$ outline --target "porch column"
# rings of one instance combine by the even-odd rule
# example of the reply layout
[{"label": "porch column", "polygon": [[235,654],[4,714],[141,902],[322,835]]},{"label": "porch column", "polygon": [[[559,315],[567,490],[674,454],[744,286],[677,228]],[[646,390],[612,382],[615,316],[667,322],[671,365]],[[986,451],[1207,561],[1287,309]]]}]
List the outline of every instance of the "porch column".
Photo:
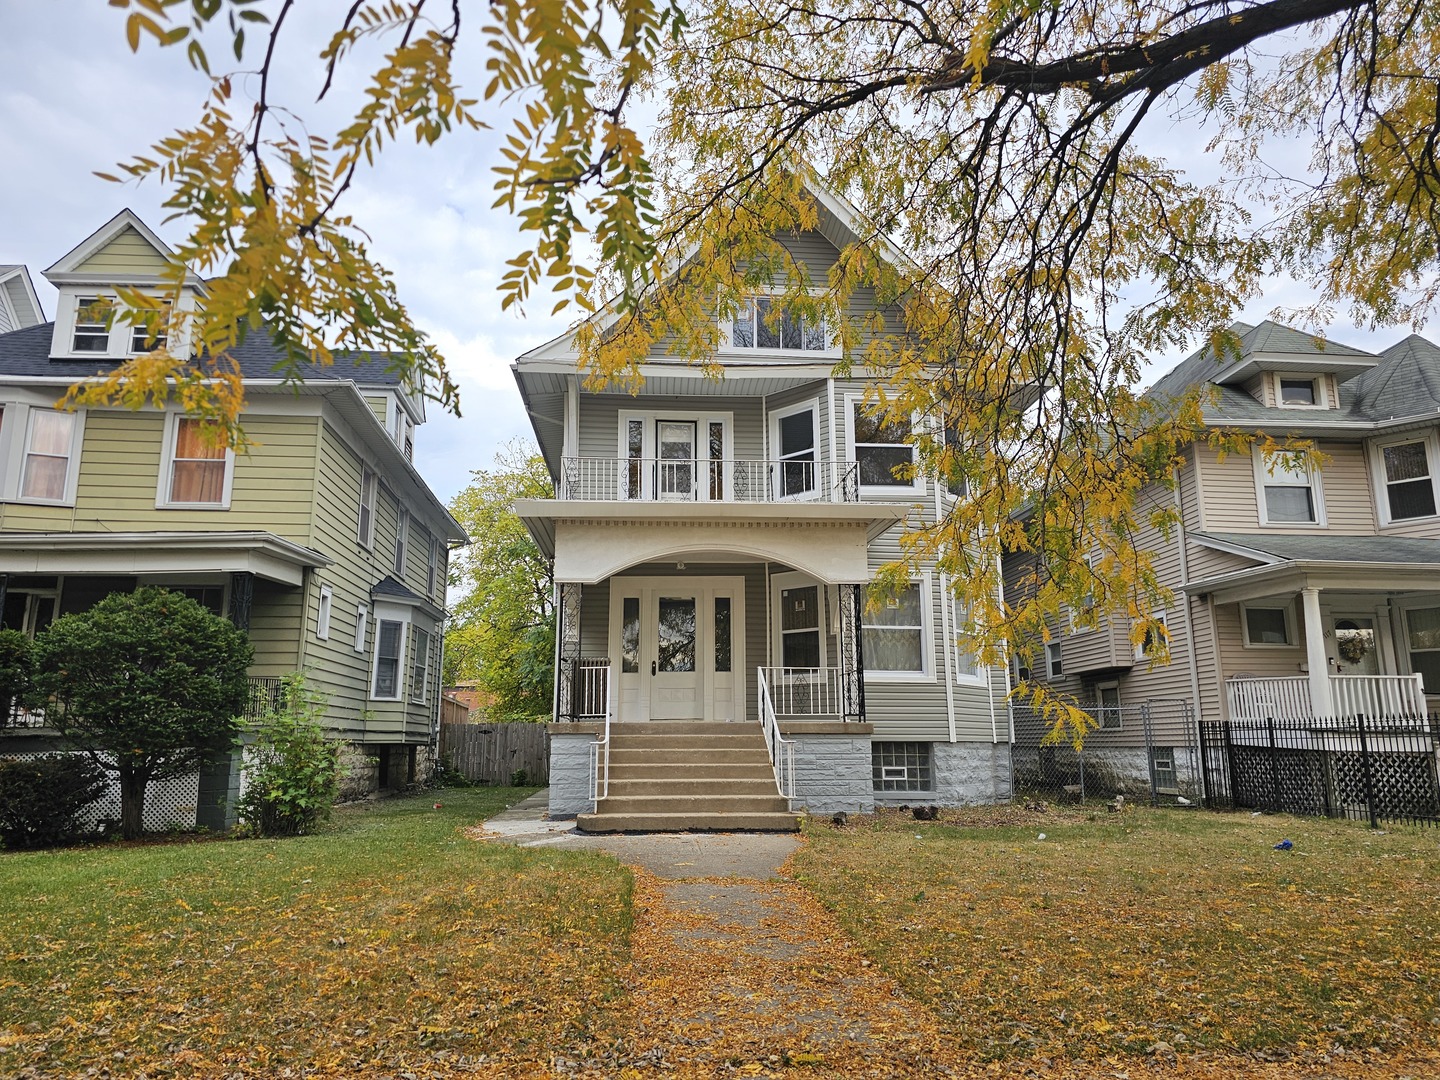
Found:
[{"label": "porch column", "polygon": [[576,582],[563,582],[559,584],[560,596],[557,635],[557,719],[575,719],[573,682],[580,658],[580,617],[581,585]]},{"label": "porch column", "polygon": [[1325,717],[1333,716],[1334,711],[1328,664],[1324,641],[1324,630],[1319,599],[1320,590],[1315,587],[1306,587],[1301,590],[1304,630],[1305,634],[1311,709],[1316,716]]},{"label": "porch column", "polygon": [[236,572],[231,574],[231,588],[229,608],[229,618],[237,628],[248,632],[250,625],[251,610],[253,598],[254,574],[249,572]]},{"label": "porch column", "polygon": [[837,587],[839,594],[840,625],[837,633],[840,656],[843,719],[864,721],[866,713],[864,695],[864,671],[861,617],[863,606],[862,586],[858,584],[842,584]]}]

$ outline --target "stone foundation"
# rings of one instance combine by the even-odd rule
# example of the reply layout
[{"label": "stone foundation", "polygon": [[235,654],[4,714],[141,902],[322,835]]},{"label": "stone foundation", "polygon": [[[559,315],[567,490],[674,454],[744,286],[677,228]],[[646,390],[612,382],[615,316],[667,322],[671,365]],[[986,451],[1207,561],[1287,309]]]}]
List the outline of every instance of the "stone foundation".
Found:
[{"label": "stone foundation", "polygon": [[871,754],[871,724],[782,724],[782,736],[795,742],[795,809],[815,814],[832,814],[836,812],[869,813],[874,807]]},{"label": "stone foundation", "polygon": [[550,725],[549,784],[549,815],[551,819],[567,819],[593,810],[590,773],[591,747],[600,733],[597,725],[567,723]]},{"label": "stone foundation", "polygon": [[931,742],[932,789],[925,791],[875,792],[874,800],[880,806],[925,805],[952,807],[1006,803],[1012,798],[1009,743],[945,742]]},{"label": "stone foundation", "polygon": [[345,742],[340,744],[339,760],[341,778],[338,801],[351,801],[365,798],[377,791],[380,783],[380,759],[369,753],[363,744]]}]

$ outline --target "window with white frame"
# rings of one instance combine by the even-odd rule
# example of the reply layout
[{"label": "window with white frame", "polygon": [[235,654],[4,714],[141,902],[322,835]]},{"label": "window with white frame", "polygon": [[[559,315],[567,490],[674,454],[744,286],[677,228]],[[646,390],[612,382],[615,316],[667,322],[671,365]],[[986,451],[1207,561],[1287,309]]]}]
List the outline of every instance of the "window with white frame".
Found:
[{"label": "window with white frame", "polygon": [[1321,384],[1319,378],[1308,376],[1277,376],[1277,401],[1280,406],[1293,408],[1306,407],[1315,407],[1323,405]]},{"label": "window with white frame", "polygon": [[167,346],[167,327],[170,319],[171,301],[165,299],[154,314],[153,333],[140,321],[131,325],[130,353],[141,354],[163,349]]},{"label": "window with white frame", "polygon": [[817,486],[818,402],[811,401],[802,405],[775,411],[772,415],[772,429],[773,455],[776,460],[774,486],[779,498],[798,498],[815,494]]},{"label": "window with white frame", "polygon": [[1289,647],[1295,645],[1292,610],[1289,605],[1271,606],[1244,604],[1241,611],[1244,644],[1249,647]]},{"label": "window with white frame", "polygon": [[1378,448],[1384,492],[1382,508],[1388,521],[1393,522],[1434,516],[1438,510],[1435,489],[1435,453],[1432,439],[1422,438],[1384,444]]},{"label": "window with white frame", "polygon": [[893,418],[873,415],[871,407],[860,400],[852,400],[851,416],[854,456],[858,466],[859,482],[862,487],[910,488],[916,486],[919,477],[912,475],[916,451],[911,443],[912,425],[909,417]]},{"label": "window with white frame", "polygon": [[406,565],[410,514],[402,507],[397,496],[395,501],[396,505],[396,525],[394,557],[392,568],[397,577],[403,580]]},{"label": "window with white frame", "polygon": [[106,353],[109,348],[110,323],[114,309],[114,301],[106,297],[84,296],[76,299],[74,330],[72,338],[72,351],[79,353]]},{"label": "window with white frame", "polygon": [[804,316],[784,306],[780,300],[765,295],[741,300],[729,325],[730,347],[744,349],[825,352],[829,347],[823,319]]},{"label": "window with white frame", "polygon": [[429,660],[430,633],[419,626],[411,626],[411,675],[410,696],[412,701],[423,703],[428,700]]},{"label": "window with white frame", "polygon": [[1168,645],[1169,635],[1167,616],[1164,610],[1152,613],[1141,640],[1136,646],[1136,660],[1151,660],[1160,656]]},{"label": "window with white frame", "polygon": [[157,505],[164,507],[212,508],[223,509],[229,507],[235,455],[225,444],[222,430],[216,425],[172,412],[166,415],[164,454],[161,471],[161,488]]},{"label": "window with white frame", "polygon": [[1118,682],[1098,683],[1096,689],[1096,719],[1101,730],[1121,730],[1123,726],[1123,717]]},{"label": "window with white frame", "polygon": [[366,604],[362,603],[357,606],[355,626],[354,648],[356,652],[365,653],[367,646],[368,625],[369,617],[369,609]]},{"label": "window with white frame", "polygon": [[62,503],[73,499],[73,467],[79,423],[79,414],[43,408],[30,408],[19,495],[22,500]]},{"label": "window with white frame", "polygon": [[872,788],[878,792],[890,792],[933,791],[933,777],[931,757],[931,744],[919,742],[872,741]]},{"label": "window with white frame", "polygon": [[1320,492],[1319,474],[1298,463],[1288,464],[1284,455],[1265,454],[1256,448],[1256,476],[1259,493],[1258,504],[1261,524],[1324,524],[1323,499]]},{"label": "window with white frame", "polygon": [[398,700],[401,695],[401,660],[405,623],[399,620],[379,619],[377,625],[372,698],[379,700]]},{"label": "window with white frame", "polygon": [[376,474],[366,466],[362,466],[358,510],[358,524],[357,539],[365,548],[372,548],[374,541],[376,495],[378,482]]},{"label": "window with white frame", "polygon": [[1051,642],[1046,644],[1045,649],[1047,675],[1049,679],[1058,679],[1064,675],[1062,650],[1060,642]]},{"label": "window with white frame", "polygon": [[[621,473],[617,481],[619,499],[658,499],[670,501],[719,500],[730,498],[727,485],[728,463],[732,456],[730,415],[687,414],[680,410],[661,413],[620,413],[619,422]],[[583,471],[579,483],[581,497],[596,497],[585,492],[599,490],[599,497],[612,498],[609,487]],[[742,485],[764,484],[764,478],[746,473],[736,465],[733,481],[738,492]]]},{"label": "window with white frame", "polygon": [[321,585],[319,592],[317,613],[316,636],[318,640],[328,640],[330,635],[333,601],[333,588],[328,585]]},{"label": "window with white frame", "polygon": [[779,589],[779,610],[780,654],[783,668],[823,668],[822,615],[822,589],[814,583]]},{"label": "window with white frame", "polygon": [[956,680],[963,682],[973,682],[985,678],[975,647],[973,630],[966,605],[957,597],[952,596],[952,624],[953,650]]},{"label": "window with white frame", "polygon": [[1071,634],[1079,634],[1095,629],[1096,621],[1096,594],[1099,588],[1097,569],[1101,562],[1100,556],[1095,553],[1086,553],[1082,559],[1087,584],[1078,609],[1066,609],[1068,627]]},{"label": "window with white frame", "polygon": [[1440,607],[1410,609],[1405,612],[1408,648],[1411,670],[1422,675],[1425,691],[1430,694],[1440,693]]},{"label": "window with white frame", "polygon": [[873,606],[870,601],[870,588],[866,589],[866,601],[862,614],[862,645],[866,674],[903,674],[916,675],[928,673],[922,582],[912,582],[897,593],[889,596],[877,594]]}]

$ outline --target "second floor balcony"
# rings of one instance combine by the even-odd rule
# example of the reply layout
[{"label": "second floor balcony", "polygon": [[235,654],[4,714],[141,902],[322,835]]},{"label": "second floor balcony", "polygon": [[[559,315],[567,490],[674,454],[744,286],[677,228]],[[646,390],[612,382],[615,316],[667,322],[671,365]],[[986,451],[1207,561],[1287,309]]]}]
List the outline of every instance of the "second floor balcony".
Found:
[{"label": "second floor balcony", "polygon": [[620,458],[568,457],[564,459],[557,497],[566,500],[603,501],[715,502],[770,503],[793,501],[844,503],[859,502],[860,470],[856,462],[818,460],[796,457],[774,460],[694,457]]}]

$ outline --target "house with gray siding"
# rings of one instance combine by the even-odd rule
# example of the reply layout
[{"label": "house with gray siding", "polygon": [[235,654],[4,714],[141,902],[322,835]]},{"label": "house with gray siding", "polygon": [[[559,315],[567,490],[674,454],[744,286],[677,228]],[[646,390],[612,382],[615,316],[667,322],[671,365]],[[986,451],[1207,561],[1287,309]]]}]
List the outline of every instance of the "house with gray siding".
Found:
[{"label": "house with gray siding", "polygon": [[[185,593],[246,629],[253,644],[252,705],[257,711],[275,699],[282,676],[300,671],[326,704],[325,723],[355,766],[357,788],[404,785],[424,763],[436,733],[448,552],[466,536],[413,466],[414,432],[425,420],[424,395],[399,380],[379,358],[345,357],[305,370],[303,384],[284,383],[275,368],[281,354],[263,332],[251,333],[232,353],[244,380],[245,408],[239,420],[250,443],[236,452],[206,438],[203,424],[176,406],[56,408],[68,387],[155,347],[190,352],[188,341],[154,342],[126,320],[120,287],[158,294],[175,253],[134,214],[124,210],[44,271],[59,292],[56,317],[0,333],[0,603],[4,626],[33,635],[62,614],[82,610],[111,592],[158,584]],[[200,824],[223,825],[240,777],[234,760],[225,760],[170,794],[151,796],[149,827],[184,824]],[[0,756],[39,752],[53,743],[40,715],[0,732]],[[206,282],[192,275],[182,292],[182,311],[204,302]]]},{"label": "house with gray siding", "polygon": [[[539,346],[516,359],[514,374],[555,485],[555,499],[521,501],[515,509],[554,565],[560,615],[551,771],[551,814],[577,816],[585,829],[794,828],[794,811],[866,811],[883,802],[954,804],[1005,799],[1009,784],[1006,671],[979,667],[967,646],[969,623],[944,574],[922,565],[898,595],[870,598],[866,591],[878,568],[900,557],[903,531],[945,515],[955,496],[931,475],[905,475],[916,458],[912,438],[925,418],[884,424],[866,406],[865,393],[881,376],[846,362],[834,330],[770,308],[770,297],[756,294],[717,320],[721,342],[713,359],[724,375],[716,379],[660,343],[642,364],[640,390],[588,388],[572,333]],[[815,281],[822,281],[843,250],[858,242],[855,210],[826,191],[813,190],[820,216],[816,229],[778,238]],[[875,307],[873,296],[856,292],[850,314],[859,318]]]},{"label": "house with gray siding", "polygon": [[[1231,327],[1239,343],[1238,356],[1219,357],[1205,347],[1159,379],[1148,393],[1163,400],[1200,388],[1206,426],[1249,432],[1257,437],[1250,453],[1222,454],[1202,441],[1190,445],[1171,485],[1153,484],[1143,492],[1137,521],[1147,521],[1146,507],[1174,506],[1182,524],[1168,536],[1146,526],[1137,542],[1154,557],[1160,581],[1174,599],[1158,616],[1168,633],[1170,660],[1160,665],[1128,619],[1074,614],[1034,648],[1020,678],[1044,681],[1096,706],[1100,740],[1123,741],[1115,728],[1128,707],[1145,702],[1182,702],[1200,720],[1252,720],[1347,716],[1422,716],[1440,706],[1440,347],[1414,334],[1378,354],[1267,322]],[[1265,448],[1292,438],[1312,441],[1318,455],[1310,465]],[[1034,569],[1018,556],[1005,564],[1008,585],[1017,586]]]}]

